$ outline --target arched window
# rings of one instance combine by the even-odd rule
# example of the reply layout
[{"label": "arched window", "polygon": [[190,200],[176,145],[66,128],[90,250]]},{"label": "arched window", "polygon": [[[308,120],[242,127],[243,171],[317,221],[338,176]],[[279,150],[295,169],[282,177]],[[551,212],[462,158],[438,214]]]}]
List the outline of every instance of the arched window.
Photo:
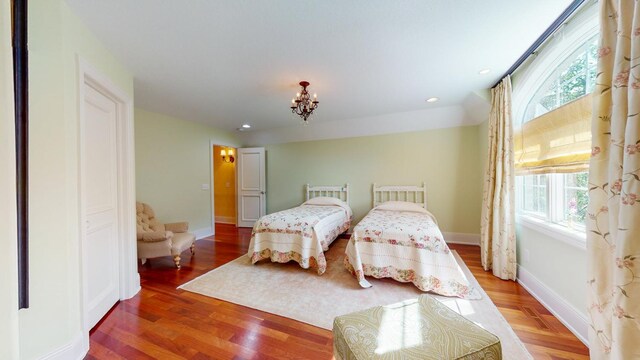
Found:
[{"label": "arched window", "polygon": [[574,27],[559,35],[554,44],[543,50],[540,55],[525,68],[516,83],[519,93],[514,103],[515,124],[516,130],[514,134],[516,170],[516,191],[518,212],[526,218],[533,217],[546,222],[567,226],[583,232],[587,206],[588,168],[588,158],[590,151],[590,123],[591,105],[590,94],[594,88],[597,69],[598,47],[598,29],[595,15],[583,14],[581,19],[576,20]]},{"label": "arched window", "polygon": [[592,92],[595,82],[597,63],[598,35],[594,35],[586,42],[576,50],[555,69],[539,89],[535,93],[529,102],[524,113],[521,123],[525,123],[533,119],[543,115],[583,96]]}]

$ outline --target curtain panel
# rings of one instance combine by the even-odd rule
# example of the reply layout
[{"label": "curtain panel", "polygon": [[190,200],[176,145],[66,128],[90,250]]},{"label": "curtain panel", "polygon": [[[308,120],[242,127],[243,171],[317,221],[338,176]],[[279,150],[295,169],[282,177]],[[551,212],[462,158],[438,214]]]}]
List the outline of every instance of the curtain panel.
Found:
[{"label": "curtain panel", "polygon": [[508,75],[492,91],[492,107],[490,112],[488,141],[489,149],[483,187],[483,200],[481,222],[481,256],[482,264],[485,270],[492,270],[494,275],[506,280],[516,280],[515,206],[514,201],[514,165],[511,90],[511,80]]},{"label": "curtain panel", "polygon": [[596,87],[593,94],[592,145],[589,180],[589,201],[587,225],[588,281],[588,312],[590,324],[589,338],[591,357],[595,359],[640,359],[640,3],[636,0],[600,0],[600,17],[601,29]]}]

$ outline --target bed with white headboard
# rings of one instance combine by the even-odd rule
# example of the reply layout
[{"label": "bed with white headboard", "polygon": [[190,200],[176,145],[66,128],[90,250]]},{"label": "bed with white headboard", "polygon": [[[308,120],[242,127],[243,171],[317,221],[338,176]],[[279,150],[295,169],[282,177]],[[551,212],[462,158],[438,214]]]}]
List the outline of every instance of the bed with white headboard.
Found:
[{"label": "bed with white headboard", "polygon": [[402,201],[414,203],[420,205],[426,209],[427,209],[427,192],[425,183],[423,181],[422,186],[408,185],[393,185],[379,186],[374,183],[372,188],[373,194],[372,198],[373,200],[373,208],[387,201]]},{"label": "bed with white headboard", "polygon": [[326,271],[326,261],[324,253],[332,242],[342,233],[349,229],[352,219],[352,212],[349,206],[349,184],[342,185],[316,186],[305,184],[305,202],[299,206],[263,216],[254,224],[248,254],[253,265],[264,259],[269,259],[273,262],[285,263],[292,260],[298,262],[302,268],[315,268],[320,275]]},{"label": "bed with white headboard", "polygon": [[305,187],[306,194],[305,199],[307,201],[313,198],[320,197],[330,197],[340,199],[349,205],[349,185],[348,183],[344,185],[330,186],[313,186],[309,184],[306,184]]},{"label": "bed with white headboard", "polygon": [[446,243],[434,217],[427,209],[427,195],[425,183],[421,186],[409,185],[389,185],[379,186],[373,183],[372,200],[374,207],[354,228],[346,250],[345,266],[356,278],[363,289],[373,286],[365,277],[384,278],[392,278],[401,282],[411,282],[420,290],[434,292],[441,295],[472,299],[479,298],[480,294],[467,280]]}]

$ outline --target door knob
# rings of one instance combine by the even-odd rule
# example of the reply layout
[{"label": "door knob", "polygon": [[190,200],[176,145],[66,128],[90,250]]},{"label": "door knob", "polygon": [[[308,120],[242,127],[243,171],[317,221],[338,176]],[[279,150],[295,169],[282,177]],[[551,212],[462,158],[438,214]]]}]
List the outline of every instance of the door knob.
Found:
[{"label": "door knob", "polygon": [[265,193],[265,191],[261,191],[260,193],[264,195]]}]

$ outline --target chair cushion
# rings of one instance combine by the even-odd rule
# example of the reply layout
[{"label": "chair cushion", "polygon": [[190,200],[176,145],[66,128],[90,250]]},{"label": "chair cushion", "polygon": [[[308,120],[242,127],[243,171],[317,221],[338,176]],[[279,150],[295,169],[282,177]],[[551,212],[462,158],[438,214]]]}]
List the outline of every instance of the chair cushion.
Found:
[{"label": "chair cushion", "polygon": [[171,240],[164,240],[166,241],[151,242],[137,241],[137,248],[138,258],[153,258],[167,256],[171,253]]},{"label": "chair cushion", "polygon": [[178,255],[190,247],[194,243],[195,239],[195,235],[191,233],[174,233],[172,240],[172,244],[171,253],[173,256]]},{"label": "chair cushion", "polygon": [[137,231],[138,233],[143,232],[165,232],[165,225],[161,223],[155,218],[155,214],[152,208],[147,204],[139,202],[136,202],[136,209]]},{"label": "chair cushion", "polygon": [[171,231],[175,233],[180,233],[187,232],[188,230],[188,222],[175,222],[177,223],[172,223],[164,224],[167,231]]},{"label": "chair cushion", "polygon": [[463,359],[502,359],[502,354],[499,338],[458,314],[428,295],[422,295],[417,299],[411,300],[396,304],[376,307],[335,318],[333,327],[334,345],[334,355],[336,359]]},{"label": "chair cushion", "polygon": [[137,241],[152,242],[162,241],[173,238],[173,233],[170,231],[160,231],[156,232],[138,232],[137,235]]}]

